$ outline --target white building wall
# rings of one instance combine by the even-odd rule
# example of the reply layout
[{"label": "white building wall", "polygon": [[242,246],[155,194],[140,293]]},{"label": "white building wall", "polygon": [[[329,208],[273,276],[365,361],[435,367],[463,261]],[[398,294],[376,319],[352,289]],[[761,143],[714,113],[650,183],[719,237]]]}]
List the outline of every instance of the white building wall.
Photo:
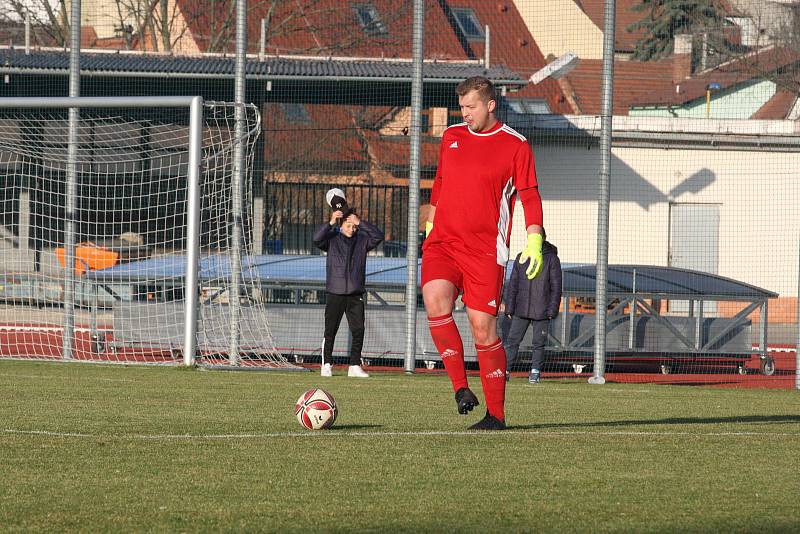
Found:
[{"label": "white building wall", "polygon": [[[669,262],[670,203],[712,203],[720,206],[719,251],[719,274],[792,297],[798,294],[798,257],[800,253],[800,153],[768,152],[754,148],[737,150],[665,148],[617,147],[612,150],[609,263],[635,263],[667,266]],[[548,239],[558,247],[562,263],[594,263],[596,259],[597,200],[600,163],[598,148],[563,144],[541,144],[534,147]],[[519,202],[515,209],[512,239],[512,255],[516,255],[525,244],[523,209]]]}]

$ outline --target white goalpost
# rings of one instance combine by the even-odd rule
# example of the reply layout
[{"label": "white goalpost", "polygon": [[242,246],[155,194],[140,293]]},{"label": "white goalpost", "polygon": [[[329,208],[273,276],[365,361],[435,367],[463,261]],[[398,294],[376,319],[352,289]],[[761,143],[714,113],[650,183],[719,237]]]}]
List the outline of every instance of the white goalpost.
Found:
[{"label": "white goalpost", "polygon": [[261,289],[260,257],[252,255],[252,166],[255,141],[260,131],[260,116],[255,106],[203,101],[201,97],[76,97],[68,98],[0,98],[0,201],[3,209],[0,224],[0,358],[11,358],[216,366],[231,368],[294,368],[275,346],[268,321],[269,292]]}]

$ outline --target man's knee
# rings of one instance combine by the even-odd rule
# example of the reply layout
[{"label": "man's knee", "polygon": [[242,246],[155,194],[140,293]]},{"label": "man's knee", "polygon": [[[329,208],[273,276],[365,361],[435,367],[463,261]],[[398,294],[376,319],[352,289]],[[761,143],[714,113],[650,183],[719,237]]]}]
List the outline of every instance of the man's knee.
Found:
[{"label": "man's knee", "polygon": [[475,343],[481,345],[487,345],[496,342],[498,338],[496,324],[496,317],[487,313],[474,310],[468,310],[468,315],[471,329]]},{"label": "man's knee", "polygon": [[491,335],[488,334],[484,335],[474,335],[473,337],[476,344],[481,345],[489,345],[495,343],[499,339],[497,335]]},{"label": "man's knee", "polygon": [[475,343],[482,345],[487,345],[496,341],[497,341],[498,337],[495,329],[489,327],[484,325],[473,325],[473,336]]},{"label": "man's knee", "polygon": [[448,314],[452,312],[455,295],[455,287],[450,282],[443,280],[434,280],[427,283],[423,287],[423,300],[429,316],[439,316]]}]

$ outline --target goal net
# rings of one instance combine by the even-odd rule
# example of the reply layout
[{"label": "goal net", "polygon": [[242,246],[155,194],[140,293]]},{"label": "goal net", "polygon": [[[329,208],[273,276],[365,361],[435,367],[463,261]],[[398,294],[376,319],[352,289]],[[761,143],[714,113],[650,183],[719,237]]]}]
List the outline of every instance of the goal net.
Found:
[{"label": "goal net", "polygon": [[[264,274],[253,251],[252,166],[261,119],[256,107],[219,102],[204,102],[198,186],[192,189],[189,106],[161,107],[142,101],[142,106],[81,108],[70,134],[69,110],[48,107],[0,108],[0,346],[0,357],[134,363],[292,367],[275,347],[269,324],[268,296],[260,287]],[[196,324],[192,354],[186,354],[186,324]],[[193,212],[197,223],[195,254],[191,254]],[[243,168],[236,172],[237,144],[242,152]],[[192,258],[197,266],[194,277],[186,275],[192,268]]]}]

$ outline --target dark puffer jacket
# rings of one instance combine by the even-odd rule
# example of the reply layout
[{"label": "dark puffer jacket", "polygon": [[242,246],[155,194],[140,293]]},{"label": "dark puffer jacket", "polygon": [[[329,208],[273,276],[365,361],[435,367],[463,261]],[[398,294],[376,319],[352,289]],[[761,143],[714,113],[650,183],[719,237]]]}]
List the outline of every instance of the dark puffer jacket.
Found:
[{"label": "dark puffer jacket", "polygon": [[514,263],[511,276],[504,291],[505,313],[509,315],[517,316],[528,319],[539,320],[551,319],[557,317],[562,293],[562,273],[560,261],[557,255],[557,248],[546,240],[543,245],[543,265],[542,270],[538,276],[532,280],[528,279],[525,271],[529,263],[519,264],[519,254]]},{"label": "dark puffer jacket", "polygon": [[362,219],[355,234],[349,238],[340,232],[339,227],[327,223],[319,226],[313,237],[314,245],[327,252],[326,267],[326,292],[342,295],[356,294],[365,292],[365,273],[367,252],[378,246],[384,239],[384,233],[373,225]]}]

